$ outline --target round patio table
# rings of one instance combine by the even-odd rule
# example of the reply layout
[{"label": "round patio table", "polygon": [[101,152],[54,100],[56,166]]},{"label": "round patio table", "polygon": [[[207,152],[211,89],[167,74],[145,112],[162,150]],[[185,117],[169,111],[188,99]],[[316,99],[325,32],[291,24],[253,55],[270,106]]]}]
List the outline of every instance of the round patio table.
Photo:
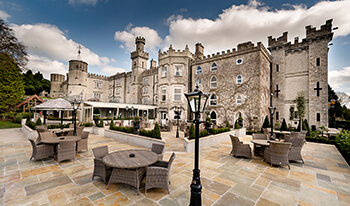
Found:
[{"label": "round patio table", "polygon": [[269,140],[264,140],[259,139],[255,140],[251,140],[251,142],[255,145],[259,145],[261,148],[262,149],[257,149],[260,147],[256,147],[254,146],[255,149],[254,152],[255,157],[256,156],[263,156],[264,152],[264,149],[270,145],[270,142],[275,142],[277,141]]},{"label": "round patio table", "polygon": [[54,133],[58,136],[64,136],[70,131],[74,131],[74,128],[61,128],[63,129],[59,128],[54,128],[56,129],[48,129],[48,131],[50,131]]},{"label": "round patio table", "polygon": [[108,190],[110,183],[122,183],[130,185],[137,189],[137,193],[139,196],[139,187],[142,180],[146,172],[146,167],[158,161],[158,155],[152,151],[139,149],[133,149],[129,150],[124,150],[111,153],[104,156],[102,162],[109,167],[113,168],[109,181],[107,188]]},{"label": "round patio table", "polygon": [[67,140],[69,141],[74,140],[72,141],[77,141],[81,140],[81,137],[77,136],[65,136],[63,137],[53,137],[42,139],[41,140],[42,143],[49,144],[58,144],[60,140],[61,141]]}]

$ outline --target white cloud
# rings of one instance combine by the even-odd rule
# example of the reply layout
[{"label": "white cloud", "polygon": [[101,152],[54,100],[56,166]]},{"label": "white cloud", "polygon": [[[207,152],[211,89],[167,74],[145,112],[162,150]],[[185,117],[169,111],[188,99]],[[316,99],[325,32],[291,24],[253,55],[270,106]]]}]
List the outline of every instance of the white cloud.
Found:
[{"label": "white cloud", "polygon": [[103,72],[109,75],[113,75],[117,73],[121,73],[126,72],[126,70],[122,68],[118,68],[110,66],[106,66],[102,68],[102,72]]},{"label": "white cloud", "polygon": [[145,49],[153,53],[157,53],[157,48],[159,48],[163,42],[156,31],[148,27],[136,27],[132,28],[132,24],[127,25],[127,30],[123,31],[119,31],[115,32],[114,39],[123,43],[119,46],[122,48],[126,48],[125,49],[130,52],[135,50],[135,38],[139,36],[145,37],[146,39],[146,44]]},{"label": "white cloud", "polygon": [[11,16],[4,11],[0,10],[0,18],[6,21],[7,21],[7,17],[8,18]]},{"label": "white cloud", "polygon": [[82,4],[95,6],[98,1],[99,0],[69,0],[68,3],[72,5]]},{"label": "white cloud", "polygon": [[51,73],[66,74],[68,70],[68,65],[66,65],[63,63],[56,60],[51,60],[45,57],[34,55],[29,55],[29,61],[27,67],[36,73],[36,72],[40,71],[46,79],[50,79],[50,75]]},{"label": "white cloud", "polygon": [[[57,26],[47,24],[25,25],[14,25],[10,25],[14,30],[18,39],[25,44],[28,48],[29,53],[40,56],[44,56],[50,59],[60,60],[66,62],[73,59],[77,59],[78,49],[79,44],[71,39],[67,38],[66,34],[56,27]],[[109,62],[109,59],[106,57],[101,57],[82,45],[81,54],[82,59],[91,65],[103,65]]]},{"label": "white cloud", "polygon": [[346,67],[341,70],[335,70],[329,71],[328,76],[329,80],[329,84],[332,88],[333,90],[338,91],[349,93],[350,93],[350,66],[348,67]]}]

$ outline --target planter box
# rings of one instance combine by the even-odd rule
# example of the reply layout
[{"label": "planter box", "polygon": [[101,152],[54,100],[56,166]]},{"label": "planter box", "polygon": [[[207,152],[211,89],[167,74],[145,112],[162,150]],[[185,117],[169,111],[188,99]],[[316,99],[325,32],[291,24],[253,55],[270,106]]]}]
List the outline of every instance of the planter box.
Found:
[{"label": "planter box", "polygon": [[234,129],[234,131],[237,137],[245,137],[246,135],[246,128],[241,128],[239,129]]},{"label": "planter box", "polygon": [[156,139],[138,135],[133,135],[135,134],[121,132],[107,129],[104,132],[104,136],[107,137],[115,139],[115,140],[131,144],[139,146],[150,149],[152,148],[152,144],[155,143],[161,144],[165,145],[165,142],[161,140]]},{"label": "planter box", "polygon": [[[202,149],[210,147],[210,146],[220,144],[220,143],[230,141],[230,139],[229,135],[235,135],[234,131],[227,131],[229,132],[219,133],[221,134],[212,135],[205,137],[199,138],[199,149]],[[188,138],[184,138],[184,150],[187,154],[188,153],[194,152],[195,142],[195,140],[188,140]]]},{"label": "planter box", "polygon": [[25,125],[22,125],[22,130],[25,134],[25,135],[28,139],[32,139],[35,140],[38,136],[38,132],[36,130],[32,130],[32,129]]},{"label": "planter box", "polygon": [[[92,133],[100,136],[104,136],[105,132],[105,128],[103,127],[95,127],[95,126],[91,128],[90,133]],[[84,127],[84,131],[87,131],[85,129]]]}]

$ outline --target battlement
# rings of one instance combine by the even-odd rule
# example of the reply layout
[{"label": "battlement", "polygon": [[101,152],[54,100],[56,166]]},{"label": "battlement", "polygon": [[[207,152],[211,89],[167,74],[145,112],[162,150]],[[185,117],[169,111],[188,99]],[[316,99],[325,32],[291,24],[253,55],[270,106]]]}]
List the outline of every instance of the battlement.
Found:
[{"label": "battlement", "polygon": [[146,59],[150,58],[149,57],[149,53],[146,52],[142,50],[135,50],[137,51],[133,51],[131,54],[131,59],[133,59],[137,57],[142,57]]},{"label": "battlement", "polygon": [[88,78],[91,78],[103,80],[108,80],[108,77],[103,75],[96,74],[88,73]]},{"label": "battlement", "polygon": [[310,43],[316,40],[322,39],[326,39],[331,40],[333,35],[332,30],[332,20],[333,19],[327,20],[325,25],[321,25],[321,29],[318,30],[310,25],[305,27],[306,31],[306,38],[302,39],[301,43],[300,41],[299,43],[299,37],[295,37],[293,45],[291,42],[288,42],[288,32],[284,32],[282,36],[278,37],[277,40],[271,36],[268,37],[268,48],[270,51],[275,49],[279,47],[286,47],[291,50],[296,51],[294,50],[306,49]]},{"label": "battlement", "polygon": [[168,51],[163,52],[162,53],[160,49],[158,53],[158,57],[159,59],[166,58],[172,56],[180,56],[189,57],[193,58],[194,55],[189,51],[188,45],[186,45],[184,50],[180,51],[182,50],[177,50],[177,51],[174,49],[173,48],[171,44],[168,50]]},{"label": "battlement", "polygon": [[145,40],[146,42],[145,38],[140,36],[141,37],[136,37],[135,42],[135,44],[141,43],[145,44]]},{"label": "battlement", "polygon": [[50,81],[59,82],[64,82],[65,80],[65,75],[60,74],[56,74],[52,73],[51,75],[50,73]]},{"label": "battlement", "polygon": [[157,74],[158,72],[158,68],[155,67],[144,71],[142,74],[143,78],[144,77]]},{"label": "battlement", "polygon": [[211,55],[204,56],[201,58],[196,58],[194,61],[194,63],[201,63],[205,61],[214,61],[221,58],[226,58],[242,54],[256,51],[261,50],[268,55],[267,49],[265,48],[261,42],[258,42],[256,46],[251,42],[249,41],[247,42],[241,43],[237,45],[237,51],[236,48],[231,49],[233,50],[228,49],[227,51],[223,51],[211,54]]}]

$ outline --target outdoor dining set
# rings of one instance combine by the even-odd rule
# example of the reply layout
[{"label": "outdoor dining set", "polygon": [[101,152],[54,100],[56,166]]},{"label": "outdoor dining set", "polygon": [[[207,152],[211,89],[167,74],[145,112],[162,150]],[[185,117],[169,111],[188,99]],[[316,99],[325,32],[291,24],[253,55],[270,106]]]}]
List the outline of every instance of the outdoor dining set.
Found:
[{"label": "outdoor dining set", "polygon": [[147,190],[153,188],[163,188],[167,190],[170,195],[169,186],[170,182],[169,175],[170,168],[175,157],[175,153],[172,154],[168,161],[163,161],[163,155],[164,145],[153,143],[152,146],[152,150],[136,149],[118,151],[109,153],[108,146],[101,146],[92,149],[94,156],[94,169],[92,179],[96,176],[100,177],[105,184],[107,184],[107,190],[112,183],[121,183],[131,185],[137,189],[138,196],[140,192],[139,189],[143,178],[146,177],[145,188],[145,192],[147,195]]},{"label": "outdoor dining set", "polygon": [[[304,163],[301,153],[301,151],[306,141],[305,139],[306,133],[305,131],[297,132],[279,132],[280,135],[278,141],[276,137],[272,138],[268,129],[264,129],[264,134],[256,134],[258,133],[252,135],[253,151],[254,156],[261,157],[262,155],[263,160],[271,164],[271,165],[286,166],[290,169],[289,161],[300,161]],[[249,144],[245,144],[241,141],[236,136],[230,135],[231,140],[232,144],[232,148],[231,155],[237,157],[241,157],[252,158],[252,153],[251,148]]]},{"label": "outdoor dining set", "polygon": [[[38,160],[40,159],[54,157],[59,164],[62,161],[71,159],[75,160],[76,154],[81,151],[88,150],[88,140],[89,132],[83,131],[84,127],[77,127],[76,131],[77,135],[73,137],[73,128],[57,129],[49,129],[45,126],[37,126],[38,137],[36,140],[30,139],[29,140],[32,146],[32,155],[30,159]],[[56,135],[60,133],[60,136]]]}]

